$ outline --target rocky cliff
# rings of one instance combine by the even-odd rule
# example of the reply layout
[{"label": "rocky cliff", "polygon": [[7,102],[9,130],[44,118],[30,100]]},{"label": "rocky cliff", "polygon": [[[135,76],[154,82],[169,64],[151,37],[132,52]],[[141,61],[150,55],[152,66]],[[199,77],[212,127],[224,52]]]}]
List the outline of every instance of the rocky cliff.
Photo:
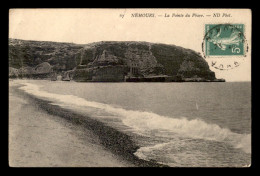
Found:
[{"label": "rocky cliff", "polygon": [[123,81],[125,76],[134,77],[140,77],[144,78],[148,77],[161,75],[172,76],[180,76],[183,78],[188,78],[197,77],[207,80],[215,80],[215,73],[210,70],[206,61],[202,58],[200,54],[194,51],[177,46],[171,45],[143,42],[100,42],[83,45],[68,43],[47,42],[35,41],[28,41],[12,39],[9,39],[9,68],[9,76],[19,74],[19,70],[23,69],[27,73],[38,74],[54,72],[58,74],[62,74],[67,79],[72,79],[80,81]]}]

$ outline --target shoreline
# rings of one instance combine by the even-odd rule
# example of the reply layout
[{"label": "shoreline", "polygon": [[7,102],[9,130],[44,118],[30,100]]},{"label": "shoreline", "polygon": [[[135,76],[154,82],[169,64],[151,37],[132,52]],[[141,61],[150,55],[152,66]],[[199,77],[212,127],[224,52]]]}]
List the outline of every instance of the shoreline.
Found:
[{"label": "shoreline", "polygon": [[[70,111],[60,107],[56,105],[51,105],[49,101],[39,99],[32,96],[18,89],[18,86],[14,87],[8,86],[16,92],[14,94],[18,94],[22,97],[28,98],[28,101],[33,104],[50,116],[57,116],[65,121],[70,124],[77,127],[82,128],[92,133],[94,137],[97,137],[100,145],[108,152],[115,156],[119,161],[124,163],[123,166],[116,165],[111,167],[168,167],[168,166],[156,163],[155,161],[146,161],[139,158],[133,154],[139,147],[133,142],[129,136],[123,133],[118,131],[113,128],[106,125],[101,122],[86,116],[81,115]],[[102,160],[105,158],[95,158],[98,160]],[[10,127],[10,116],[9,118],[9,129]],[[100,166],[103,167],[108,167],[106,166]],[[89,140],[88,138],[84,140]],[[95,167],[94,165],[90,167]],[[16,96],[18,95],[11,95]],[[10,140],[9,143],[10,146]],[[10,153],[9,156],[10,159]],[[10,94],[10,89],[9,93]]]}]

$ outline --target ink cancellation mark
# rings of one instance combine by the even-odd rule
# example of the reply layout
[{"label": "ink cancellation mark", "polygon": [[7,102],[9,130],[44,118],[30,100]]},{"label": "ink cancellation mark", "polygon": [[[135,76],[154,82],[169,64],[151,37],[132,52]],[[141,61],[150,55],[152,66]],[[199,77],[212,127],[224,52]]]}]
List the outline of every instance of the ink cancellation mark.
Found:
[{"label": "ink cancellation mark", "polygon": [[239,66],[244,60],[248,51],[248,45],[245,38],[244,33],[245,31],[244,24],[205,24],[205,34],[202,45],[203,54],[205,58],[210,60],[210,66],[211,66],[217,69],[223,70],[227,70],[232,69]]}]

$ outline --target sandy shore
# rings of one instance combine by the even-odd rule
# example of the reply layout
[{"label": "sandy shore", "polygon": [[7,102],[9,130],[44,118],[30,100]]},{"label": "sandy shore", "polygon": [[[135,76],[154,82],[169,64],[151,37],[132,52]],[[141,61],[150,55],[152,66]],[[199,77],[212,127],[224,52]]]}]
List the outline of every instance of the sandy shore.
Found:
[{"label": "sandy shore", "polygon": [[60,167],[127,167],[135,166],[129,162],[123,160],[111,152],[105,149],[100,143],[99,139],[92,131],[80,126],[70,123],[66,120],[58,116],[52,115],[40,108],[27,97],[20,92],[19,93],[11,81],[9,87],[9,165],[12,167],[51,167],[55,166]]}]

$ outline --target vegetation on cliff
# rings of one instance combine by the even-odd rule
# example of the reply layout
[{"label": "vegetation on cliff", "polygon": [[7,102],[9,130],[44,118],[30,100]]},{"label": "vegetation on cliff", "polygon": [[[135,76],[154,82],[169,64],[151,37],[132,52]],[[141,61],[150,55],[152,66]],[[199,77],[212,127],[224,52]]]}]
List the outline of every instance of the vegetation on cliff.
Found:
[{"label": "vegetation on cliff", "polygon": [[177,76],[184,78],[190,78],[194,77],[198,78],[202,78],[206,80],[215,80],[215,73],[210,70],[206,61],[202,58],[200,54],[194,51],[177,46],[171,45],[143,42],[98,42],[84,45],[69,43],[48,42],[38,41],[29,41],[13,39],[9,39],[9,75],[16,75],[22,72],[34,74],[50,73],[61,74],[67,79],[71,79],[85,81],[117,81],[121,81],[125,76],[140,77],[144,78],[158,75]]}]

